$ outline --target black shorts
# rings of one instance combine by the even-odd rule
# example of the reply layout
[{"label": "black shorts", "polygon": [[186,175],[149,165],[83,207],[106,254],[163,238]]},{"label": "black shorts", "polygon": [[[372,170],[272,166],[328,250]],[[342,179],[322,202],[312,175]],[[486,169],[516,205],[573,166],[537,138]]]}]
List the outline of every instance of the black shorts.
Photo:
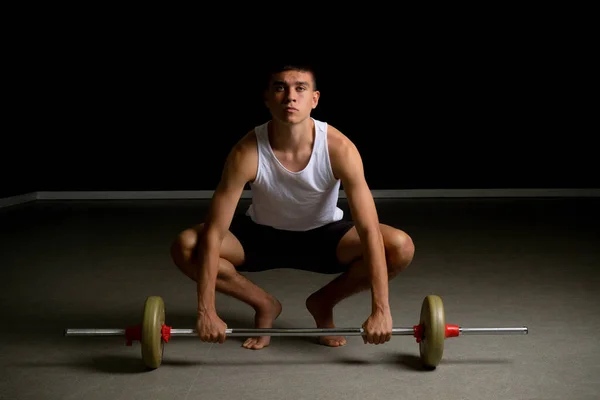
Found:
[{"label": "black shorts", "polygon": [[354,225],[353,221],[343,220],[330,223],[324,226],[307,231],[293,231],[281,230],[255,223],[249,216],[237,213],[231,223],[230,230],[241,243],[245,254],[245,261],[243,265],[235,267],[238,271],[249,272],[255,272],[281,268],[290,268],[326,274],[335,274],[347,271],[348,265],[343,265],[337,260],[336,249],[340,240]]}]

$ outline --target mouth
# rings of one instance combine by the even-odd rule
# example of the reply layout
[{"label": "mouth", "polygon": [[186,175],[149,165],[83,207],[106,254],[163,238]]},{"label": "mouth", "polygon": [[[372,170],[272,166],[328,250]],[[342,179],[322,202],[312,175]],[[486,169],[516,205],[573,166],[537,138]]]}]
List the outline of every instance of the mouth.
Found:
[{"label": "mouth", "polygon": [[287,112],[298,111],[298,109],[291,107],[286,107],[285,109]]}]

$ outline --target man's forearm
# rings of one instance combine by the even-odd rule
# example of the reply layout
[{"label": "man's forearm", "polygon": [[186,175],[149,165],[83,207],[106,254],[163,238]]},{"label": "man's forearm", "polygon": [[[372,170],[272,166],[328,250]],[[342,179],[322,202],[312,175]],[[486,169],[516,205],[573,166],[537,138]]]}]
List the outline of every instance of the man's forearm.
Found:
[{"label": "man's forearm", "polygon": [[372,296],[372,312],[389,310],[389,298],[388,275],[384,243],[382,235],[379,229],[374,229],[363,232],[363,245],[365,257],[364,260],[368,269],[371,284]]},{"label": "man's forearm", "polygon": [[199,261],[197,273],[198,313],[215,312],[215,295],[216,281],[218,273],[219,255],[219,246],[214,238],[211,239],[203,238],[201,256]]}]

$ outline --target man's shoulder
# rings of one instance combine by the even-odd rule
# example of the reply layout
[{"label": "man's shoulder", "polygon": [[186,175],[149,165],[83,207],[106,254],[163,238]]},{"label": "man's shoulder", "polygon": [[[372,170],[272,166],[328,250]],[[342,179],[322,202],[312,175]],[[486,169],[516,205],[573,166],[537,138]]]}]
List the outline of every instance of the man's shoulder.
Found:
[{"label": "man's shoulder", "polygon": [[242,136],[233,146],[230,152],[230,156],[229,157],[234,159],[238,162],[245,163],[254,161],[257,157],[257,137],[254,128]]},{"label": "man's shoulder", "polygon": [[234,144],[227,158],[226,165],[226,169],[229,171],[244,175],[245,180],[252,180],[255,178],[258,159],[256,141],[256,133],[253,129],[248,132]]},{"label": "man's shoulder", "polygon": [[257,141],[257,135],[255,127],[247,132],[242,137],[237,143],[236,145],[241,147],[243,148],[256,147]]},{"label": "man's shoulder", "polygon": [[335,177],[339,178],[347,175],[345,171],[349,170],[349,166],[360,162],[360,156],[357,148],[351,139],[334,126],[328,124],[327,135],[327,142],[329,156],[332,169]]},{"label": "man's shoulder", "polygon": [[327,129],[327,141],[328,145],[329,153],[334,156],[344,156],[348,151],[356,149],[355,146],[351,139],[335,126],[328,124]]},{"label": "man's shoulder", "polygon": [[245,133],[238,141],[234,146],[234,150],[240,150],[254,154],[257,152],[258,136],[260,132],[265,133],[268,125],[269,121],[268,121],[256,126]]}]

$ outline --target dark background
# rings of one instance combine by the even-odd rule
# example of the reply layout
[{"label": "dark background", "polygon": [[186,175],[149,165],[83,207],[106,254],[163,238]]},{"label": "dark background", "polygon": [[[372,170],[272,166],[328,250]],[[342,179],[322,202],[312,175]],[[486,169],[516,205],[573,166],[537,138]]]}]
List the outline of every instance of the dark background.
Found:
[{"label": "dark background", "polygon": [[585,26],[552,23],[540,25],[528,20],[521,24],[480,22],[476,27],[461,24],[375,33],[353,37],[343,34],[304,38],[295,31],[270,33],[285,40],[275,43],[259,35],[248,39],[242,32],[196,32],[192,35],[164,28],[84,20],[62,24],[45,24],[38,21],[13,30],[5,64],[12,71],[6,76],[11,88],[1,149],[3,178],[0,198],[35,191],[112,190],[213,190],[230,147],[247,131],[270,118],[261,100],[262,72],[267,65],[276,60],[309,63],[317,69],[322,100],[313,115],[339,128],[356,143],[362,154],[367,178],[372,189],[459,188],[582,188],[599,187],[594,136],[598,130],[593,105],[594,64]]}]

